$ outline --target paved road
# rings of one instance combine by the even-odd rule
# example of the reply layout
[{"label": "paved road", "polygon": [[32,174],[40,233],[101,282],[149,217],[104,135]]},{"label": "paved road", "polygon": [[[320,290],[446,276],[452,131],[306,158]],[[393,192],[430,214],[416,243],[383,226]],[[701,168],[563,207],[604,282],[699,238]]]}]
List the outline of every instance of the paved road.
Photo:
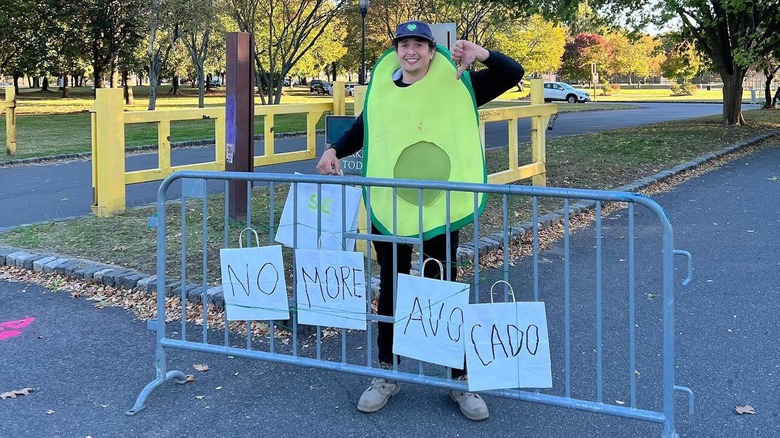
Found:
[{"label": "paved road", "polygon": [[[661,434],[661,426],[487,396],[491,418],[479,424],[464,419],[442,390],[407,384],[380,413],[368,415],[356,411],[355,404],[367,381],[362,377],[211,355],[174,351],[169,354],[170,367],[191,372],[193,363],[208,363],[212,370],[198,375],[198,382],[182,386],[168,383],[151,394],[150,408],[133,418],[123,415],[143,386],[153,378],[154,340],[143,324],[121,308],[95,310],[90,302],[36,286],[0,280],[0,322],[30,317],[37,318],[20,335],[0,341],[0,391],[28,387],[36,389],[31,395],[0,401],[0,435],[40,437],[212,436],[409,436],[655,437]],[[681,437],[736,437],[769,438],[780,436],[777,401],[780,396],[780,345],[777,341],[780,285],[778,250],[780,243],[780,203],[776,202],[780,173],[780,146],[732,162],[653,198],[667,211],[675,231],[675,247],[691,251],[694,258],[694,280],[689,287],[676,287],[676,383],[691,387],[696,395],[696,414],[688,416],[684,397],[677,396],[677,430]],[[639,338],[656,346],[658,321],[644,311],[657,309],[661,300],[645,298],[648,291],[637,291]],[[612,324],[623,321],[619,315],[605,313],[605,363],[609,364],[613,353],[625,351],[625,337],[611,335]],[[593,252],[594,230],[586,229],[577,231],[571,241],[572,254]],[[656,382],[659,370],[642,362],[639,387]],[[620,239],[605,240],[604,267],[616,265],[613,243]],[[620,230],[626,215],[619,212],[604,221],[605,230]],[[638,260],[657,260],[656,247],[638,244]],[[556,284],[542,272],[542,289],[551,299],[559,295]],[[619,386],[604,385],[608,400],[626,398]],[[644,215],[638,215],[638,240],[643,241],[654,229],[644,227]],[[573,265],[572,277],[592,275],[593,266]],[[541,260],[559,260],[560,243],[542,254]],[[749,404],[755,408],[756,415],[736,415],[734,407]],[[583,392],[578,379],[594,374],[574,375],[575,391]],[[641,277],[653,265],[643,264],[638,271]],[[682,277],[682,261],[677,259],[678,279]],[[593,344],[580,352],[592,356]],[[607,286],[613,277],[605,270]],[[560,333],[552,323],[551,335]],[[584,363],[575,356],[574,367]],[[605,300],[606,310],[614,300]]]},{"label": "paved road", "polygon": [[[0,219],[0,230],[17,225],[54,220],[89,214],[92,201],[91,176],[91,161],[79,160],[40,165],[0,168],[0,203],[4,207]],[[722,113],[722,104],[671,104],[649,103],[639,105],[640,109],[568,113],[561,115],[550,133],[551,137],[598,131]],[[152,204],[156,199],[156,191],[159,181],[129,186],[127,190],[127,207]],[[173,151],[172,165],[213,160],[214,148],[191,148]],[[264,167],[262,171],[313,173],[315,164],[314,160],[294,163]],[[127,171],[155,167],[157,162],[156,154],[144,154],[127,157]],[[506,123],[497,123],[489,127],[486,134],[488,146],[506,144]],[[277,144],[277,151],[302,150],[305,146],[302,138],[280,139]],[[521,140],[528,141],[529,124],[521,121]],[[318,137],[320,144],[324,141],[323,137]],[[179,195],[173,190],[172,195]],[[258,154],[263,152],[259,147]]]}]

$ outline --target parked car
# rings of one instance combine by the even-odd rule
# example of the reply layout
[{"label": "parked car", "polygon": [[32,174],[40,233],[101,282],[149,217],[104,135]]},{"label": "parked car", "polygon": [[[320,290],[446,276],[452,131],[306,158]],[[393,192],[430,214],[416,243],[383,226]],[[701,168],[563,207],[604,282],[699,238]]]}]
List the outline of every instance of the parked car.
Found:
[{"label": "parked car", "polygon": [[315,93],[322,94],[323,90],[324,82],[318,79],[314,79],[309,82],[310,87],[310,91],[311,93]]},{"label": "parked car", "polygon": [[284,77],[283,85],[289,87],[292,85],[292,79],[290,77],[286,77],[285,79]]},{"label": "parked car", "polygon": [[544,102],[559,101],[565,101],[569,103],[586,102],[590,101],[590,97],[589,93],[582,90],[579,90],[564,82],[546,82],[544,85]]},{"label": "parked car", "polygon": [[325,82],[324,84],[323,82],[323,93],[321,94],[333,95],[333,84],[329,82]]},{"label": "parked car", "polygon": [[360,84],[352,83],[346,83],[345,86],[345,91],[347,96],[354,96],[355,87],[359,85]]}]

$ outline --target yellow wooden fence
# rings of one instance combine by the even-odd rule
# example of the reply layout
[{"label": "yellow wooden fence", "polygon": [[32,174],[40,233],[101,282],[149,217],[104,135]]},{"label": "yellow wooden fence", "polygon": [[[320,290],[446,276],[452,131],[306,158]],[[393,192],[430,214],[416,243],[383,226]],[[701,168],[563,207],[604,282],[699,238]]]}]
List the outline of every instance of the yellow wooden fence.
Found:
[{"label": "yellow wooden fence", "polygon": [[[180,109],[124,112],[122,89],[98,89],[92,111],[92,162],[93,212],[103,218],[124,210],[126,185],[163,179],[175,170],[225,170],[225,108]],[[480,121],[484,143],[484,126],[486,122],[505,121],[508,125],[509,164],[506,170],[489,175],[489,183],[509,183],[531,177],[534,185],[546,185],[545,151],[546,127],[551,115],[557,112],[556,106],[543,103],[542,80],[531,80],[532,97],[531,105],[525,106],[480,110]],[[255,117],[263,117],[264,133],[264,154],[254,158],[255,167],[316,158],[316,124],[325,112],[343,116],[346,111],[344,82],[335,82],[333,102],[281,105],[259,105],[255,107]],[[203,119],[213,120],[215,136],[214,161],[176,166],[171,166],[170,122]],[[125,129],[128,124],[156,123],[158,164],[156,168],[127,172],[125,168]],[[283,114],[307,114],[306,150],[283,153],[275,153],[274,117]],[[518,143],[517,121],[522,118],[531,118],[532,132],[531,140],[532,162],[521,167],[518,163]],[[364,89],[357,89],[355,99],[355,113],[361,111]]]},{"label": "yellow wooden fence", "polygon": [[6,123],[6,150],[7,154],[11,155],[16,153],[16,115],[15,111],[16,107],[15,89],[12,85],[5,87],[5,96],[3,100],[0,100],[0,115],[5,111]]}]

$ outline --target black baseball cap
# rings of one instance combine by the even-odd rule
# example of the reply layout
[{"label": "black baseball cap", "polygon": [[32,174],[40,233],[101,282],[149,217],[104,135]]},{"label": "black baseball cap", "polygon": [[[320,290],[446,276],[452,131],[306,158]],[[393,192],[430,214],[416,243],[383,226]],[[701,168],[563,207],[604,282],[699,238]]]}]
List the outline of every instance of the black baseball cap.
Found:
[{"label": "black baseball cap", "polygon": [[402,39],[413,37],[423,39],[433,43],[435,42],[430,26],[427,23],[415,20],[411,20],[406,22],[405,22],[398,25],[395,38],[393,39],[393,43],[395,43]]}]

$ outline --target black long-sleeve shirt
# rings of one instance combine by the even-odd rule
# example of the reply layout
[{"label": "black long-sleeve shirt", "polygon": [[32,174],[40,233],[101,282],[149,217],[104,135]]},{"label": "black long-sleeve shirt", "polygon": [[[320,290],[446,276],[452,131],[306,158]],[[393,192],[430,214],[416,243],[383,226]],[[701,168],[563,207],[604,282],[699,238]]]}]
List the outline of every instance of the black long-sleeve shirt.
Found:
[{"label": "black long-sleeve shirt", "polygon": [[[494,99],[521,81],[524,74],[524,69],[518,62],[497,51],[489,51],[490,55],[483,63],[487,68],[470,73],[476,103],[478,107]],[[363,114],[361,113],[349,129],[331,146],[339,159],[357,152],[363,147],[364,133],[364,127]],[[401,87],[410,85],[402,83],[400,79],[394,82]]]}]

